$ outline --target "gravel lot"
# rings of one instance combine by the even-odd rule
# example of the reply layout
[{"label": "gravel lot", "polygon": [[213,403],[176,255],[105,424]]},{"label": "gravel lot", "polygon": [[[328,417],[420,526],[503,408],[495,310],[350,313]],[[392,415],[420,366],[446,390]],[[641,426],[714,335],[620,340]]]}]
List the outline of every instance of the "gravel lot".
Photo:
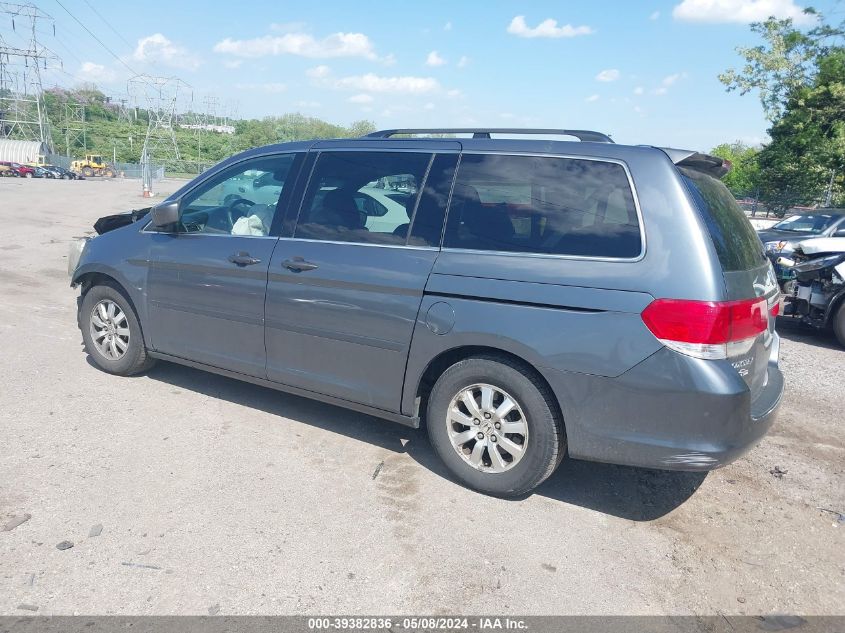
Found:
[{"label": "gravel lot", "polygon": [[[138,181],[53,181],[0,179],[0,364],[0,531],[0,571],[1,614],[115,614],[486,613],[509,614],[842,614],[845,603],[845,516],[845,473],[843,430],[845,352],[831,339],[783,322],[782,363],[789,387],[779,419],[769,437],[739,462],[708,475],[661,472],[569,461],[533,495],[516,502],[474,494],[448,480],[422,433],[360,414],[163,362],[143,377],[117,378],[94,369],[84,354],[75,321],[76,291],[69,289],[65,262],[69,239],[87,233],[98,216],[144,205]],[[172,191],[181,183],[168,181],[159,188]]]}]

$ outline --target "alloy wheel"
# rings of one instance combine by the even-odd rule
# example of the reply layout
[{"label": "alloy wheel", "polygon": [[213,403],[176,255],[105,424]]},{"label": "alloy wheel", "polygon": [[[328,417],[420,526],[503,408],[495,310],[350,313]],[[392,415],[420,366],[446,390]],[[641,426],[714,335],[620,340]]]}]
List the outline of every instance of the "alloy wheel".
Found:
[{"label": "alloy wheel", "polygon": [[502,389],[486,383],[470,385],[458,392],[451,401],[447,412],[446,423],[449,437],[454,449],[468,465],[482,472],[497,473],[508,471],[519,463],[526,451],[529,429],[527,420],[518,401]]},{"label": "alloy wheel", "polygon": [[130,332],[126,315],[119,305],[109,299],[104,299],[95,305],[90,316],[90,333],[96,347],[101,355],[109,360],[120,360],[129,348]]}]

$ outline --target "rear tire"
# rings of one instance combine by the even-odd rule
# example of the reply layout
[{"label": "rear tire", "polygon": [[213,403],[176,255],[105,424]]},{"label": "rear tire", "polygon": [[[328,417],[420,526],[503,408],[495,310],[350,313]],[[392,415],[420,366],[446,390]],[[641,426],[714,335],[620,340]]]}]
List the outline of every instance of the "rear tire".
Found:
[{"label": "rear tire", "polygon": [[840,344],[845,348],[845,301],[843,301],[838,308],[832,324],[835,336]]},{"label": "rear tire", "polygon": [[78,320],[87,353],[98,367],[109,373],[124,376],[129,376],[148,370],[156,361],[147,355],[140,325],[131,303],[121,289],[110,284],[95,285],[88,290],[81,304],[78,316]]},{"label": "rear tire", "polygon": [[480,356],[463,360],[453,365],[442,374],[435,384],[428,400],[426,423],[431,444],[449,470],[465,485],[478,491],[496,496],[515,497],[531,491],[551,475],[559,464],[566,450],[564,429],[554,397],[545,383],[532,370],[506,357]]}]

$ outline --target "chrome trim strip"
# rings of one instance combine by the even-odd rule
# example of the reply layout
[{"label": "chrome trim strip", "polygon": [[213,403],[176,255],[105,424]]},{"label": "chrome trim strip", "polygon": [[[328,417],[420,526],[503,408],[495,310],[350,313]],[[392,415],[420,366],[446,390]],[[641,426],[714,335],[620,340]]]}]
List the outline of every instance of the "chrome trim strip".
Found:
[{"label": "chrome trim strip", "polygon": [[245,235],[237,235],[221,233],[185,232],[175,232],[155,231],[147,230],[147,227],[153,222],[151,221],[139,232],[141,233],[157,235],[164,235],[179,236],[183,238],[198,237],[238,238],[269,239],[276,240],[280,238],[273,236]]},{"label": "chrome trim strip", "polygon": [[289,237],[278,237],[279,241],[291,241],[311,243],[318,243],[344,245],[357,246],[377,247],[386,248],[415,250],[436,251],[441,250],[439,247],[423,246],[399,245],[372,243],[347,241],[321,240],[307,238]]}]

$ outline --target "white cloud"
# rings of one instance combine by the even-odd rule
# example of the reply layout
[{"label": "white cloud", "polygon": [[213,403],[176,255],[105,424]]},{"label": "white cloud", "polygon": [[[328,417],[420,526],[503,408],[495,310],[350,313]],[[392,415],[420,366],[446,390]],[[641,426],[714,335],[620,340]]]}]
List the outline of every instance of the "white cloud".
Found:
[{"label": "white cloud", "polygon": [[585,101],[590,102],[594,102],[599,100],[600,96],[597,94],[593,94],[586,98]]},{"label": "white cloud", "polygon": [[135,50],[132,55],[133,59],[140,62],[159,63],[163,65],[186,70],[196,70],[201,62],[197,56],[191,53],[184,47],[176,44],[161,33],[156,33],[149,36],[139,39]]},{"label": "white cloud", "polygon": [[645,91],[644,87],[640,86],[638,86],[634,88],[633,93],[635,95],[643,95]]},{"label": "white cloud", "polygon": [[239,83],[234,86],[240,90],[258,91],[269,94],[278,94],[285,91],[287,87],[284,83],[274,82],[269,82],[265,83]]},{"label": "white cloud", "polygon": [[679,81],[688,77],[687,72],[679,72],[667,76],[663,78],[659,87],[653,90],[653,94],[660,96],[661,95],[665,95],[668,91],[668,89]]},{"label": "white cloud", "polygon": [[459,68],[463,68],[467,67],[470,63],[471,59],[467,56],[465,55],[460,57],[459,61],[457,63],[457,67]]},{"label": "white cloud", "polygon": [[361,93],[348,98],[348,101],[352,103],[363,104],[367,104],[373,102],[374,98],[370,95],[365,93]]},{"label": "white cloud", "polygon": [[440,86],[436,79],[428,77],[404,76],[385,77],[371,73],[362,75],[343,77],[338,79],[333,82],[334,87],[341,89],[346,89],[380,93],[425,94],[439,90]]},{"label": "white cloud", "polygon": [[432,67],[444,66],[447,62],[436,50],[432,50],[427,56],[425,64]]},{"label": "white cloud", "polygon": [[322,79],[327,77],[331,74],[331,70],[328,66],[324,65],[320,65],[313,68],[306,70],[306,75],[312,78],[317,79]]},{"label": "white cloud", "polygon": [[300,100],[295,103],[296,106],[300,108],[313,109],[322,107],[321,103],[317,101]]},{"label": "white cloud", "polygon": [[817,21],[814,16],[803,13],[803,8],[795,4],[794,0],[684,0],[673,8],[673,15],[675,19],[687,21],[715,23],[747,23],[766,20],[770,15],[779,18],[791,18],[798,24],[809,24]]},{"label": "white cloud", "polygon": [[444,25],[443,29],[446,31],[451,31],[453,27],[453,25],[451,21],[447,21]]},{"label": "white cloud", "polygon": [[674,84],[678,81],[687,77],[686,72],[682,72],[666,76],[662,81],[662,85],[668,87]]},{"label": "white cloud", "polygon": [[617,69],[605,69],[598,73],[595,78],[597,81],[604,82],[612,82],[618,80],[620,76],[620,71]]},{"label": "white cloud", "polygon": [[463,97],[463,93],[458,89],[452,89],[446,92],[447,96],[451,98],[459,98]]},{"label": "white cloud", "polygon": [[224,67],[228,69],[235,69],[239,68],[242,64],[244,60],[237,59],[239,60],[228,60],[223,63]]},{"label": "white cloud", "polygon": [[657,10],[650,14],[649,19],[650,20],[655,21],[653,20],[658,20],[660,16],[660,11],[657,11]]},{"label": "white cloud", "polygon": [[532,28],[528,26],[523,15],[519,15],[514,17],[507,28],[507,32],[520,37],[529,38],[566,38],[584,35],[588,35],[594,33],[593,28],[586,26],[580,26],[574,27],[569,24],[559,26],[556,20],[549,18],[543,21],[537,26]]},{"label": "white cloud", "polygon": [[111,69],[103,65],[97,64],[93,62],[83,62],[80,67],[77,76],[81,79],[95,83],[100,82],[108,82],[116,79],[116,73]]},{"label": "white cloud", "polygon": [[214,52],[231,54],[239,57],[252,58],[288,54],[311,58],[361,57],[369,59],[377,59],[373,44],[365,34],[337,32],[319,40],[307,33],[288,33],[276,36],[269,35],[245,40],[235,40],[227,37],[213,46]]},{"label": "white cloud", "polygon": [[435,104],[431,102],[428,102],[423,106],[425,110],[434,110],[435,108]]}]

